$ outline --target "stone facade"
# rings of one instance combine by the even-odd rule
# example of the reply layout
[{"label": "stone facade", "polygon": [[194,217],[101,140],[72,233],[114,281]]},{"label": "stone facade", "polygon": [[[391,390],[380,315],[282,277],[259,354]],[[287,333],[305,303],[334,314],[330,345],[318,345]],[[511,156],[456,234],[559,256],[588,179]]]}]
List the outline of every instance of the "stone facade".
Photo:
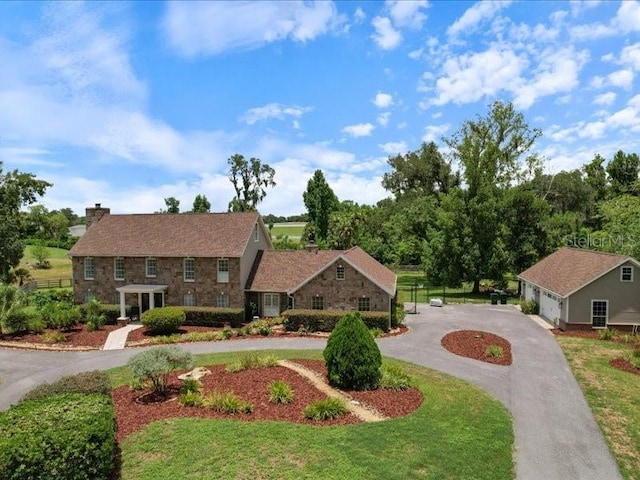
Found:
[{"label": "stone facade", "polygon": [[[311,309],[313,305],[313,298],[317,296],[324,298],[324,310],[352,310],[358,308],[359,299],[366,297],[370,299],[370,311],[390,311],[390,295],[346,262],[339,259],[296,291],[293,295],[296,309]],[[344,280],[337,280],[337,272],[338,264],[344,268]]]},{"label": "stone facade", "polygon": [[[119,303],[116,288],[132,284],[155,285],[168,285],[164,298],[164,305],[184,305],[185,294],[194,294],[196,306],[217,306],[218,297],[224,294],[228,298],[229,308],[244,308],[244,291],[240,271],[240,258],[229,258],[229,282],[220,284],[217,280],[217,258],[195,258],[195,281],[184,281],[184,258],[176,258],[156,257],[157,273],[155,277],[146,277],[146,257],[124,257],[124,280],[116,280],[114,273],[114,257],[92,257],[95,268],[94,280],[85,280],[85,257],[72,257],[74,292],[74,302],[83,304],[90,295],[102,302],[111,304]],[[126,294],[126,305],[138,306],[138,295]]]}]

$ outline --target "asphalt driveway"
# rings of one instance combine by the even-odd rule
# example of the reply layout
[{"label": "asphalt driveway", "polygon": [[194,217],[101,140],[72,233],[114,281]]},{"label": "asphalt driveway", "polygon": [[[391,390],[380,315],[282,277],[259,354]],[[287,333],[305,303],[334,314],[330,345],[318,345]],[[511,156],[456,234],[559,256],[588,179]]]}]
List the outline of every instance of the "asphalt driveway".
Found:
[{"label": "asphalt driveway", "polygon": [[[617,480],[621,478],[616,464],[559,347],[551,334],[511,306],[469,305],[451,305],[441,308],[418,305],[419,314],[407,316],[408,334],[379,340],[383,354],[432,368],[466,380],[488,391],[506,405],[514,418],[516,478],[522,480]],[[105,369],[124,364],[139,349],[85,352],[40,352],[0,349],[0,411],[19,400],[24,393],[42,382],[51,382],[61,376],[96,369]],[[508,339],[512,344],[513,364],[506,368],[453,355],[441,347],[440,340],[446,333],[460,329],[476,329],[495,333]],[[304,338],[268,339],[188,344],[184,347],[194,353],[263,349],[323,349],[325,344],[323,340]]]}]

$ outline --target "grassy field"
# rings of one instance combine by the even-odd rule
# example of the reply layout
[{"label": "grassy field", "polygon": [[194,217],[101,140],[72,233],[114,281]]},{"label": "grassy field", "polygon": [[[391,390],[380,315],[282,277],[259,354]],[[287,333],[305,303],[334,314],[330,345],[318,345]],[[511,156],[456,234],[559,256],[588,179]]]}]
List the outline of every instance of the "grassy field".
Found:
[{"label": "grassy field", "polygon": [[305,225],[302,223],[294,222],[296,223],[279,223],[274,225],[271,231],[272,238],[275,238],[280,235],[285,236],[289,236],[290,239],[297,239],[301,238]]},{"label": "grassy field", "polygon": [[[367,478],[402,479],[412,478],[441,479],[514,479],[512,455],[513,433],[509,413],[503,405],[480,390],[463,381],[414,365],[393,361],[403,366],[417,381],[425,397],[424,405],[407,417],[376,423],[331,427],[310,426],[280,422],[242,422],[233,420],[187,419],[173,419],[153,423],[122,442],[122,479],[252,479],[344,479]],[[268,352],[282,358],[321,358],[321,351],[274,351]],[[234,358],[235,354],[215,354],[197,357],[200,365],[227,362]],[[113,384],[121,384],[129,378],[124,368],[110,371]]]},{"label": "grassy field", "polygon": [[556,337],[581,387],[587,400],[625,479],[632,480],[640,480],[640,375],[624,372],[610,366],[609,361],[614,358],[623,356],[628,347],[617,343],[604,341],[570,337]]},{"label": "grassy field", "polygon": [[25,253],[20,263],[20,267],[27,268],[33,280],[45,280],[62,278],[65,279],[72,277],[72,267],[71,260],[68,255],[68,250],[58,248],[46,247],[51,268],[45,269],[40,269],[32,268],[28,265],[35,265],[36,259],[33,255],[33,246],[27,245],[25,249]]},{"label": "grassy field", "polygon": [[[418,292],[417,299],[418,303],[427,303],[430,298],[440,298],[450,303],[488,303],[490,299],[489,293],[471,294],[472,284],[465,284],[460,288],[445,288],[441,286],[429,286],[425,273],[420,271],[414,272],[401,271],[397,272],[398,280],[398,290],[403,292],[403,300],[407,303],[414,301],[412,294],[412,289],[418,284]],[[519,303],[518,296],[508,297],[508,303],[513,304]],[[513,290],[517,290],[517,282],[510,282],[509,288]]]}]

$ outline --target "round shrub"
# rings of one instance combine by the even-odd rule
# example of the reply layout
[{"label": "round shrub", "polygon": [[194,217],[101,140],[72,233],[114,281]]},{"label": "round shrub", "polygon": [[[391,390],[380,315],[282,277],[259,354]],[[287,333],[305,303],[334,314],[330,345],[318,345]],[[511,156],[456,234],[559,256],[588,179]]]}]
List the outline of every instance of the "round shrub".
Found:
[{"label": "round shrub", "polygon": [[380,351],[373,337],[364,323],[359,312],[352,312],[342,317],[329,337],[326,347],[323,353],[330,383],[339,388],[350,390],[364,390],[377,388],[381,377],[380,369],[382,362]]},{"label": "round shrub", "polygon": [[178,307],[163,307],[145,311],[141,317],[141,323],[153,334],[169,334],[174,333],[184,324],[186,316],[184,310]]},{"label": "round shrub", "polygon": [[168,377],[169,373],[177,369],[188,369],[193,367],[194,361],[193,356],[187,351],[176,346],[162,346],[141,352],[130,358],[127,364],[137,385],[143,385],[147,384],[157,393],[162,395],[166,394]]}]

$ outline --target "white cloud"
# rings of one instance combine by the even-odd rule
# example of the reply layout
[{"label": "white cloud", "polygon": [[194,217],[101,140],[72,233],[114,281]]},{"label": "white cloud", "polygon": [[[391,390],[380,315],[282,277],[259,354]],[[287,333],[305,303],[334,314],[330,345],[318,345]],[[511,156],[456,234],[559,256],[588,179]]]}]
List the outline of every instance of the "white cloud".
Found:
[{"label": "white cloud", "polygon": [[402,34],[393,27],[389,18],[377,16],[372,20],[372,24],[374,27],[376,32],[371,37],[379,47],[385,50],[391,50],[399,46],[402,41]]},{"label": "white cloud", "polygon": [[577,25],[570,29],[571,37],[575,40],[587,40],[592,41],[599,38],[621,35],[640,31],[640,3],[636,0],[625,0],[621,2],[616,15],[608,24],[602,23],[595,23],[583,25]]},{"label": "white cloud", "polygon": [[425,132],[422,138],[422,142],[434,142],[438,143],[443,135],[450,129],[450,124],[446,123],[441,125],[433,125],[425,127]]},{"label": "white cloud", "polygon": [[630,89],[633,83],[634,77],[633,71],[626,69],[622,69],[624,70],[619,70],[608,75],[608,84],[613,86],[618,87],[625,89]]},{"label": "white cloud", "polygon": [[291,106],[287,106],[276,103],[271,103],[260,107],[256,107],[250,109],[239,119],[248,125],[252,125],[259,121],[273,119],[284,120],[286,117],[299,118],[304,114],[312,110],[312,107]]},{"label": "white cloud", "polygon": [[513,103],[519,108],[529,108],[538,98],[562,92],[569,92],[579,84],[578,75],[588,58],[587,51],[575,52],[573,48],[569,47],[554,51],[548,50],[541,55],[542,59],[535,70],[534,77],[515,89],[516,95]]},{"label": "white cloud", "polygon": [[347,126],[342,129],[342,133],[344,133],[354,138],[367,136],[371,136],[372,132],[375,128],[374,124],[368,123],[359,124]]},{"label": "white cloud", "polygon": [[354,18],[357,23],[361,23],[366,19],[366,15],[361,7],[358,7],[354,13]]},{"label": "white cloud", "polygon": [[407,144],[403,141],[399,142],[390,142],[383,144],[378,145],[386,154],[392,155],[401,154],[408,151]]},{"label": "white cloud", "polygon": [[609,106],[613,104],[615,101],[617,96],[616,93],[612,92],[607,92],[596,96],[593,101],[594,104],[599,105]]},{"label": "white cloud", "polygon": [[391,114],[390,112],[384,112],[380,114],[379,114],[377,118],[377,123],[384,127],[387,126],[390,118]]},{"label": "white cloud", "polygon": [[462,33],[474,33],[480,25],[490,20],[501,10],[509,6],[511,1],[480,1],[465,11],[465,13],[450,26],[447,31],[447,35],[454,37]]},{"label": "white cloud", "polygon": [[635,70],[640,72],[640,43],[635,43],[637,44],[630,45],[623,48],[621,52],[620,59],[624,64],[629,66]]},{"label": "white cloud", "polygon": [[167,6],[163,21],[163,28],[169,43],[176,51],[185,56],[192,57],[198,55],[214,55],[231,50],[249,50],[259,48],[265,44],[289,39],[299,42],[306,42],[326,33],[337,27],[344,22],[344,18],[338,15],[333,2],[318,2],[310,3],[294,0],[286,2],[263,1],[259,2],[182,2],[172,1]]},{"label": "white cloud", "polygon": [[387,93],[378,92],[373,100],[374,105],[378,107],[379,108],[387,108],[393,104],[393,96]]},{"label": "white cloud", "polygon": [[397,27],[407,27],[415,29],[420,29],[427,18],[427,15],[422,12],[422,10],[428,8],[429,4],[426,0],[387,0],[386,5],[389,11],[394,24]]},{"label": "white cloud", "polygon": [[437,95],[430,103],[440,106],[452,102],[458,104],[474,102],[479,100],[486,96],[493,97],[500,91],[506,89],[508,90],[521,83],[520,76],[527,65],[527,61],[510,50],[493,48],[479,53],[465,54],[448,59],[444,64],[442,68],[444,75],[437,79],[435,87]]}]

